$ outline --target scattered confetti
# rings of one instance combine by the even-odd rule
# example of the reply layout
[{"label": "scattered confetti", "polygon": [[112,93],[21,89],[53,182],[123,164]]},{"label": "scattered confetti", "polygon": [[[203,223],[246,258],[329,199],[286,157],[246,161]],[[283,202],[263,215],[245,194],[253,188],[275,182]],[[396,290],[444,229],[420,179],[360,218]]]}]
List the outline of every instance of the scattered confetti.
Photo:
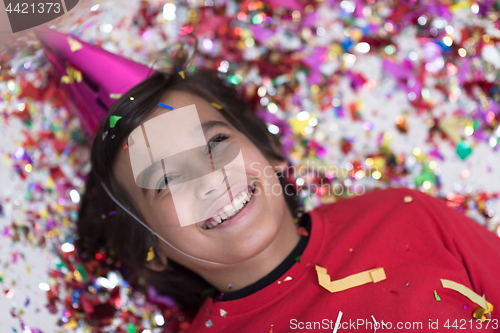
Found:
[{"label": "scattered confetti", "polygon": [[480,296],[472,290],[467,287],[463,285],[450,280],[442,279],[441,280],[441,281],[443,288],[451,289],[456,291],[469,299],[483,308],[483,309],[488,310],[488,307],[487,302],[484,295]]},{"label": "scattered confetti", "polygon": [[153,260],[155,256],[154,251],[152,246],[151,246],[148,251],[147,255],[147,259],[145,260],[149,261]]},{"label": "scattered confetti", "polygon": [[212,102],[211,105],[215,108],[219,110],[223,109],[222,108],[222,106],[214,102]]},{"label": "scattered confetti", "polygon": [[123,118],[120,116],[111,115],[110,118],[110,128],[114,128],[119,120]]},{"label": "scattered confetti", "polygon": [[183,79],[185,79],[185,76],[184,71],[182,71],[178,69],[177,70],[177,71],[182,78]]},{"label": "scattered confetti", "polygon": [[162,103],[158,103],[159,106],[166,108],[170,110],[173,110],[173,107],[167,105]]},{"label": "scattered confetti", "polygon": [[404,202],[407,203],[409,203],[413,201],[413,198],[410,196],[405,196],[404,198]]},{"label": "scattered confetti", "polygon": [[81,72],[69,65],[66,67],[66,71],[67,75],[62,76],[60,81],[65,84],[69,84],[77,82],[81,82],[83,77]]},{"label": "scattered confetti", "polygon": [[67,38],[68,42],[68,43],[72,52],[75,52],[81,49],[82,48],[82,44],[76,40],[72,38],[70,36]]},{"label": "scattered confetti", "polygon": [[303,236],[309,236],[309,234],[305,228],[303,227],[299,227],[297,230],[297,234]]},{"label": "scattered confetti", "polygon": [[487,302],[487,309],[485,309],[480,306],[476,308],[473,312],[473,316],[475,319],[479,319],[484,322],[486,319],[491,317],[491,313],[493,310],[493,306],[491,303]]},{"label": "scattered confetti", "polygon": [[365,284],[370,283],[376,283],[385,280],[386,276],[383,268],[378,268],[369,270],[359,273],[351,275],[345,278],[339,280],[331,281],[330,277],[327,273],[326,269],[318,265],[315,265],[317,273],[319,285],[323,287],[332,293],[341,291],[345,290]]},{"label": "scattered confetti", "polygon": [[122,97],[122,94],[119,94],[113,93],[108,96],[112,99],[118,99]]},{"label": "scattered confetti", "polygon": [[220,310],[220,316],[222,317],[226,317],[227,312],[225,310],[221,309]]},{"label": "scattered confetti", "polygon": [[438,295],[436,290],[434,290],[435,299],[438,301],[441,301],[440,297]]}]

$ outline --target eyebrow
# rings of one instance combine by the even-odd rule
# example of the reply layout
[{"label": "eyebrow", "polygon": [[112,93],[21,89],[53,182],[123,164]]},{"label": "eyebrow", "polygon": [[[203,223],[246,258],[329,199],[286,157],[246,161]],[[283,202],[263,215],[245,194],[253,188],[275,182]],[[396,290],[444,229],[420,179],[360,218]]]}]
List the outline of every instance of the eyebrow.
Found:
[{"label": "eyebrow", "polygon": [[[204,134],[205,134],[212,129],[218,127],[223,127],[227,129],[231,129],[230,125],[222,121],[218,121],[212,120],[213,121],[208,121],[201,124],[201,127]],[[162,169],[162,165],[161,160],[155,162],[147,168],[145,169],[145,173],[143,179],[143,183],[148,183],[151,176],[156,173],[157,170]],[[143,187],[143,192],[144,196],[147,196],[147,189]],[[193,132],[193,133],[196,132],[196,128]]]}]

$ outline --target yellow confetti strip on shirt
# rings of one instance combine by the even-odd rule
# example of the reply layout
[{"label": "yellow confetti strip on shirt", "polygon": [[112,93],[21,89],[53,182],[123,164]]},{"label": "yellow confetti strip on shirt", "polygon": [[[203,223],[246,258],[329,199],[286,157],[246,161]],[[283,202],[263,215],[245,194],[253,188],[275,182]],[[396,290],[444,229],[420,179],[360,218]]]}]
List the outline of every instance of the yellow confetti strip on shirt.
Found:
[{"label": "yellow confetti strip on shirt", "polygon": [[484,295],[482,297],[480,296],[472,290],[467,287],[463,285],[450,280],[442,279],[441,278],[442,287],[454,290],[458,292],[483,308],[483,309],[488,310],[488,307],[487,302]]},{"label": "yellow confetti strip on shirt", "polygon": [[345,278],[339,280],[331,281],[330,277],[327,273],[327,269],[317,265],[315,265],[318,277],[318,281],[320,285],[332,293],[345,290],[365,284],[373,282],[376,283],[386,279],[386,276],[383,268],[379,268],[371,269],[366,271],[351,275]]}]

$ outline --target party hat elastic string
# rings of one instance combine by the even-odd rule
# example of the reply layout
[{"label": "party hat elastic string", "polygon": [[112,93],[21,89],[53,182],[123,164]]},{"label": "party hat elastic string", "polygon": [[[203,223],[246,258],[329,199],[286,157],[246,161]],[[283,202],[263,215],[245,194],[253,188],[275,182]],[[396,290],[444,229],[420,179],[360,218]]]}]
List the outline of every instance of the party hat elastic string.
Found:
[{"label": "party hat elastic string", "polygon": [[188,254],[177,248],[171,244],[158,234],[156,233],[145,223],[134,214],[121,203],[116,199],[104,183],[101,180],[101,184],[104,189],[110,198],[122,209],[143,226],[149,231],[151,232],[168,245],[180,253],[190,258],[201,261],[207,263],[219,265],[224,265],[224,264],[206,260],[198,258]]}]

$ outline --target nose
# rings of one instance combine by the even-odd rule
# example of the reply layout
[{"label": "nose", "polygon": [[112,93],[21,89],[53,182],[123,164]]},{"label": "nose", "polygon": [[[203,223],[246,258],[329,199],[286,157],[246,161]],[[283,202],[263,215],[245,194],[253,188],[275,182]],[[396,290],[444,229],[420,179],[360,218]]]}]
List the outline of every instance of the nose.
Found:
[{"label": "nose", "polygon": [[229,176],[228,171],[222,168],[210,173],[197,179],[196,178],[195,190],[195,194],[198,199],[202,200],[213,197],[218,197],[227,190],[226,180]]}]

